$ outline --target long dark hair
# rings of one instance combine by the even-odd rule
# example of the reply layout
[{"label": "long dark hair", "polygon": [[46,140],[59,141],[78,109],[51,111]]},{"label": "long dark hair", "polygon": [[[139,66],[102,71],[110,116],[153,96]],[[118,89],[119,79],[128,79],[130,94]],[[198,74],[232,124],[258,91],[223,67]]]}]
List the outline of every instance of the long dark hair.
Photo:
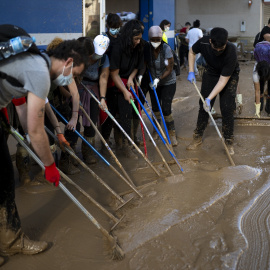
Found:
[{"label": "long dark hair", "polygon": [[170,24],[171,26],[171,22],[167,20],[162,20],[159,26],[160,26],[160,27],[164,32],[165,28],[165,25],[169,25]]},{"label": "long dark hair", "polygon": [[[133,37],[143,33],[142,27],[139,21],[137,20],[130,20],[123,26],[120,32],[120,34],[121,44],[124,51],[127,55],[131,55],[134,49],[133,42]],[[136,46],[136,50],[139,50],[140,53],[143,49],[143,46],[141,42]]]},{"label": "long dark hair", "polygon": [[270,76],[270,66],[268,62],[266,61],[261,61],[260,63],[259,61],[256,67],[256,70],[260,78],[260,79],[265,80],[263,81],[269,80]]}]

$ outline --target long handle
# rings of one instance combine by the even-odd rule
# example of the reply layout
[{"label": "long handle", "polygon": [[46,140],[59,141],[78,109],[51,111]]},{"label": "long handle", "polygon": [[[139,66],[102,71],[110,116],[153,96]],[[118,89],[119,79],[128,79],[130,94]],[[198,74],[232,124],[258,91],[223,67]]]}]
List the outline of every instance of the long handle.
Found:
[{"label": "long handle", "polygon": [[[231,156],[225,143],[224,139],[221,134],[212,115],[210,111],[208,113],[211,120],[215,127],[219,137],[220,138],[223,145],[225,149],[227,155],[230,161],[232,166],[235,166],[235,164]],[[205,101],[202,96],[195,82],[193,80],[193,84],[199,95],[204,105],[205,103]]]},{"label": "long handle", "polygon": [[[163,114],[159,101],[156,91],[155,87],[153,87],[153,90],[155,95],[156,101],[158,105],[158,109],[159,108],[162,119],[163,125],[165,129],[166,134],[168,139],[169,145],[172,147],[168,131],[165,120]],[[152,84],[153,84],[152,76],[151,75],[150,70],[148,70],[150,79]]]},{"label": "long handle", "polygon": [[173,158],[181,171],[182,173],[183,171],[183,170],[179,162],[174,154],[173,154],[168,145],[160,133],[157,127],[152,120],[150,116],[141,102],[139,98],[132,88],[131,89],[131,90],[133,94],[140,104],[142,109],[143,109],[146,115],[153,126],[160,137],[162,141],[166,147],[170,154]]},{"label": "long handle", "polygon": [[[112,120],[119,128],[126,137],[131,143],[132,145],[139,153],[153,170],[159,177],[160,175],[160,174],[152,164],[150,161],[143,153],[140,149],[134,142],[121,126],[116,120],[110,112],[106,109],[105,111]],[[81,84],[90,95],[94,98],[96,102],[100,105],[100,102],[92,92],[82,83]]]},{"label": "long handle", "polygon": [[127,185],[133,189],[135,193],[137,193],[142,199],[143,195],[135,188],[135,186],[133,182],[130,178],[125,170],[118,159],[117,158],[109,146],[106,141],[101,134],[98,129],[94,124],[93,122],[87,113],[81,105],[80,104],[80,108],[81,110],[89,121],[90,121],[91,126],[93,127],[104,144],[116,162],[125,175],[129,181],[128,182],[125,178],[123,179],[121,178]]},{"label": "long handle", "polygon": [[[141,116],[138,111],[135,105],[133,100],[131,99],[130,101],[133,107],[133,108],[137,114],[140,119],[140,120],[144,127],[154,146],[156,150],[161,158],[167,169],[172,176],[174,175],[166,161],[156,144],[147,127]],[[132,88],[131,86],[131,90],[134,91]]]}]

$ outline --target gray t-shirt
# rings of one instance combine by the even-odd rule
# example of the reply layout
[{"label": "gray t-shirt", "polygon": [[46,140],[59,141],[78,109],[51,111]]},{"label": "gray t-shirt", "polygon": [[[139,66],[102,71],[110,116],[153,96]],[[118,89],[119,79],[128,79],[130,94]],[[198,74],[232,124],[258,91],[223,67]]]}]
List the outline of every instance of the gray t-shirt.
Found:
[{"label": "gray t-shirt", "polygon": [[[101,63],[101,59],[94,63],[94,64],[89,66],[83,74],[83,83],[86,84],[97,84],[99,79],[99,68]],[[109,67],[110,65],[109,59],[107,55],[105,55],[105,60],[101,68],[103,69]],[[89,80],[85,80],[85,78],[87,79]]]},{"label": "gray t-shirt", "polygon": [[24,87],[16,87],[11,84],[4,79],[0,79],[0,109],[6,107],[10,103],[13,98],[20,98],[24,96],[27,96],[27,92],[31,92],[40,98],[45,100],[48,94],[51,85],[49,70],[46,61],[39,55],[37,55],[26,52],[26,53],[19,54],[11,57],[4,60],[0,61],[0,71],[4,72],[10,76],[18,80]]},{"label": "gray t-shirt", "polygon": [[[168,45],[164,43],[163,46],[163,50],[165,50],[165,54],[161,50],[157,58],[154,62],[155,66],[155,68],[154,69],[152,62],[150,67],[151,73],[156,78],[160,77],[164,72],[165,70],[165,66],[168,65],[168,60],[169,58],[173,58],[173,55],[171,49]],[[159,85],[168,85],[176,83],[176,76],[174,68],[171,73],[165,78],[160,81]],[[161,55],[162,53],[165,57],[164,61],[164,65],[160,63]],[[162,59],[164,58],[163,56]],[[162,68],[163,66],[163,70]]]}]

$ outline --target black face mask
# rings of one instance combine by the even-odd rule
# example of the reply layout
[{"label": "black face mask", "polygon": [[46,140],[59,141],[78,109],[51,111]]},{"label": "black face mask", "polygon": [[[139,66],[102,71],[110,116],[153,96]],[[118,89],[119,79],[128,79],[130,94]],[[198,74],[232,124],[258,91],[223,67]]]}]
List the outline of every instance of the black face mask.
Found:
[{"label": "black face mask", "polygon": [[214,49],[213,50],[213,51],[216,56],[220,56],[225,50],[225,49],[218,51]]}]

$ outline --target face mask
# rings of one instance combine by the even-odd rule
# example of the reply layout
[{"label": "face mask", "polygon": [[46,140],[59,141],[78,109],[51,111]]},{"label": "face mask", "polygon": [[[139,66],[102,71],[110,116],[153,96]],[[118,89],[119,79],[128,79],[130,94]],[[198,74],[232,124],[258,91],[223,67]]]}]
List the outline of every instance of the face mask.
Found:
[{"label": "face mask", "polygon": [[103,56],[104,55],[100,55],[94,54],[92,57],[93,60],[98,60],[102,58]]},{"label": "face mask", "polygon": [[151,44],[155,49],[159,47],[161,44],[161,42],[151,42]]},{"label": "face mask", "polygon": [[120,28],[114,28],[116,29],[112,28],[109,30],[112,35],[116,35],[119,34]]},{"label": "face mask", "polygon": [[225,49],[218,51],[214,49],[213,50],[213,51],[216,56],[220,56],[225,50]]},{"label": "face mask", "polygon": [[73,80],[73,76],[72,71],[73,67],[73,63],[72,62],[71,70],[70,74],[68,76],[64,76],[63,74],[65,69],[65,65],[62,72],[62,74],[61,74],[54,80],[53,81],[54,84],[58,86],[65,86],[71,84]]},{"label": "face mask", "polygon": [[165,32],[169,31],[170,29],[170,27],[165,27]]}]

